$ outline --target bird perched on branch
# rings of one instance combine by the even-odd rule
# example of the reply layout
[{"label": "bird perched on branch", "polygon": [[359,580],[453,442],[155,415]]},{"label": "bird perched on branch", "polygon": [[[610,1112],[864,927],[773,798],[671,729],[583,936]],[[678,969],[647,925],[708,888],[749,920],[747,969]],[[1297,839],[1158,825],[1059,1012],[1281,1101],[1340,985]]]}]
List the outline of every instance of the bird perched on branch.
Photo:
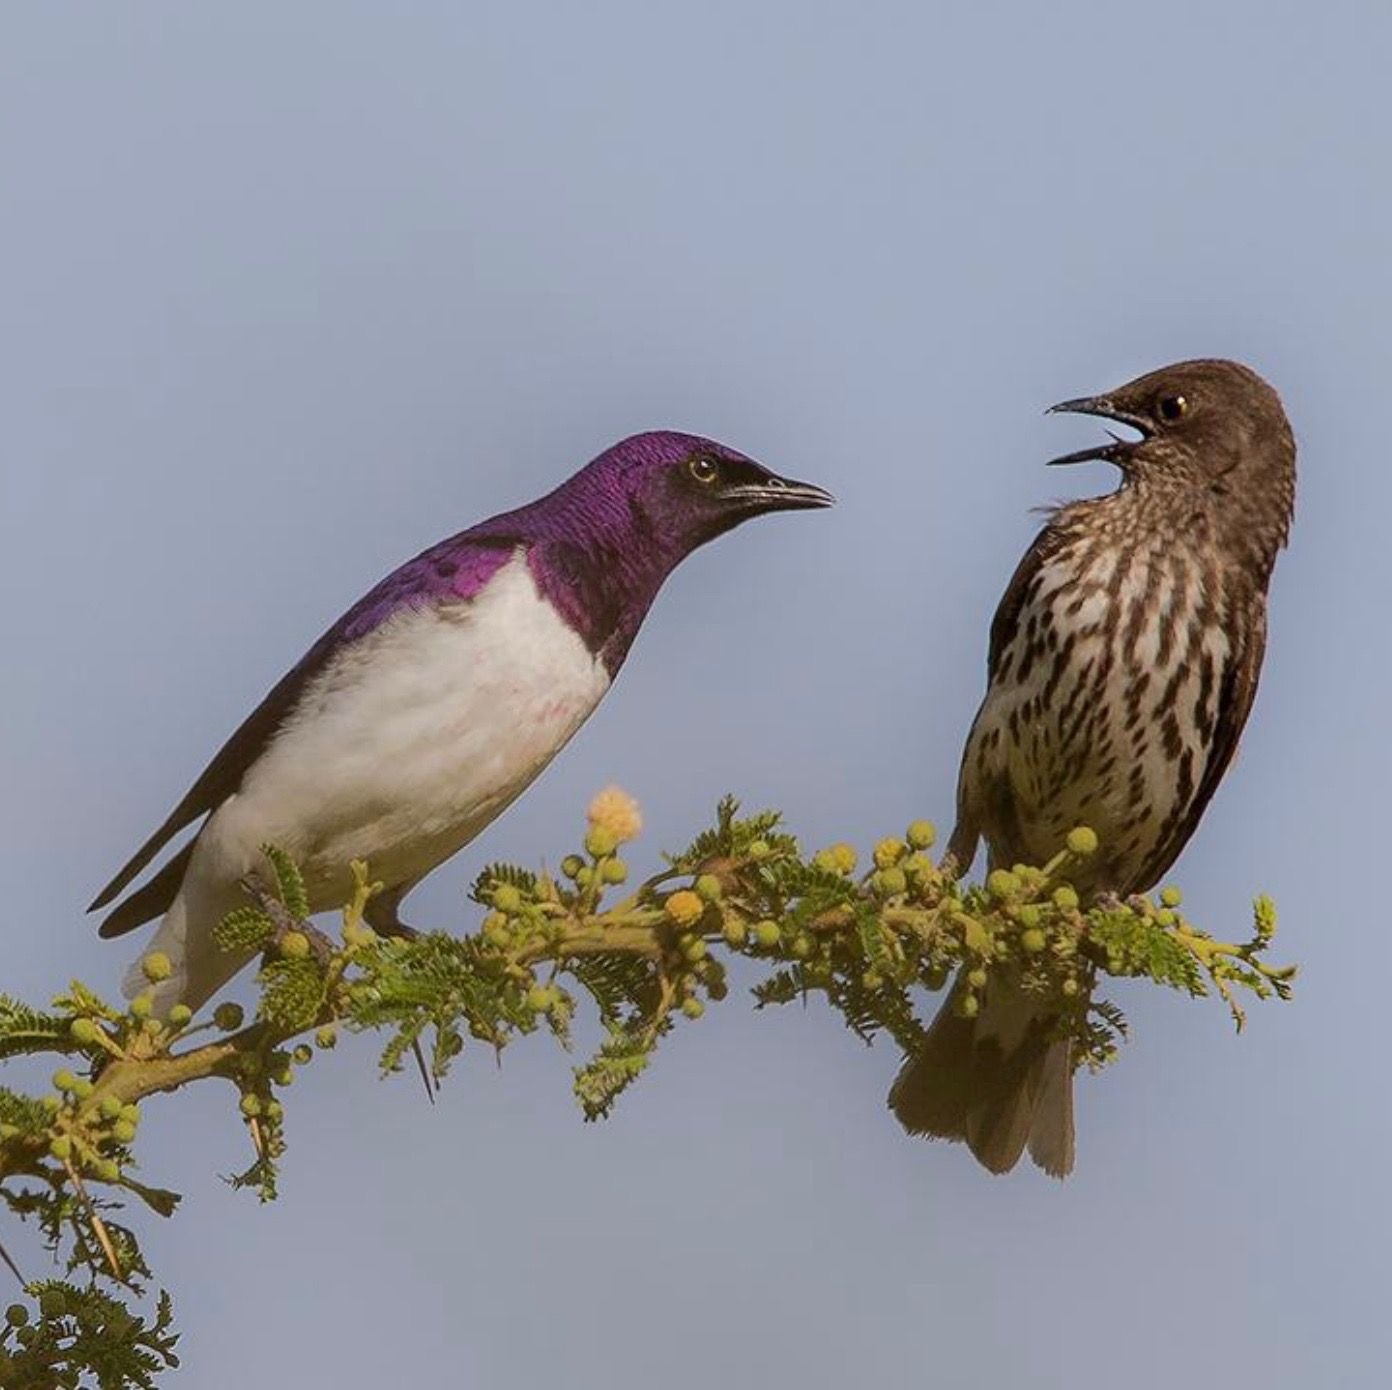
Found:
[{"label": "bird perched on branch", "polygon": [[[1058,464],[1105,459],[1122,472],[1117,492],[1060,507],[1030,547],[1009,583],[990,628],[987,693],[968,737],[959,774],[957,825],[947,851],[965,872],[984,837],[991,868],[1044,863],[1062,848],[1070,828],[1086,824],[1099,835],[1100,851],[1087,861],[1079,891],[1125,895],[1153,888],[1190,839],[1233,756],[1255,696],[1266,640],[1267,592],[1276,556],[1287,540],[1294,503],[1295,441],[1277,394],[1255,372],[1232,361],[1196,360],[1165,367],[1104,395],[1062,402],[1051,410],[1101,415],[1140,433],[1055,459]],[[1070,1044],[1055,1035],[1056,1013],[1007,983],[988,987],[974,1018],[961,1016],[951,999],[941,1009],[921,1050],[907,1059],[890,1093],[890,1106],[909,1132],[964,1142],[992,1173],[1010,1171],[1027,1145],[1037,1165],[1060,1177],[1074,1166]]]},{"label": "bird perched on branch", "polygon": [[[638,435],[613,446],[547,496],[441,542],[390,574],[331,627],[242,724],[166,820],[92,903],[93,910],[114,902],[173,835],[206,815],[196,835],[147,882],[112,908],[100,935],[118,936],[163,915],[150,949],[169,956],[174,972],[156,990],[155,1008],[201,1004],[249,959],[217,948],[213,929],[229,910],[245,901],[242,879],[260,864],[262,844],[286,850],[303,872],[313,912],[341,905],[351,895],[350,862],[363,858],[386,889],[369,904],[368,921],[382,933],[403,933],[398,904],[423,877],[469,842],[528,786],[580,727],[606,693],[662,583],[687,554],[747,519],[768,512],[829,506],[833,498],[816,486],[782,478],[722,444],[672,431]],[[136,968],[126,987],[141,990],[147,983]]]}]

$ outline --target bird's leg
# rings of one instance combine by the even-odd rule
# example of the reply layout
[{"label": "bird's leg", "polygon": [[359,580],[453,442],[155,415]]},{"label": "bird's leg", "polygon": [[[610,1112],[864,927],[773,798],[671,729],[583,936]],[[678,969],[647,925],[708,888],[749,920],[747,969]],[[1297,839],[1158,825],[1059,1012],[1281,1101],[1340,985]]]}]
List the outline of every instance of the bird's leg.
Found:
[{"label": "bird's leg", "polygon": [[[417,880],[412,880],[384,890],[370,898],[364,910],[364,919],[371,928],[381,936],[410,941],[421,935],[418,930],[403,922],[399,915],[400,903],[415,886]],[[435,1098],[435,1088],[419,1042],[415,1040],[411,1045],[420,1076],[428,1098],[433,1105]]]},{"label": "bird's leg", "polygon": [[403,922],[399,915],[400,902],[416,885],[415,879],[375,894],[368,902],[364,910],[364,917],[369,926],[381,936],[410,940],[417,938],[420,934],[418,930]]}]

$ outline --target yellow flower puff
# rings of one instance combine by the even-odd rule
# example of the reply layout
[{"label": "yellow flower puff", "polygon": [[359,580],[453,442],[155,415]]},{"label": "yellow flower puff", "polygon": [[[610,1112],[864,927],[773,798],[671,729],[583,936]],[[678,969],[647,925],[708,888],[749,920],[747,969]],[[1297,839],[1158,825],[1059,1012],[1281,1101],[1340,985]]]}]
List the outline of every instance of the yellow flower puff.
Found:
[{"label": "yellow flower puff", "polygon": [[642,827],[642,818],[639,806],[634,798],[617,786],[611,786],[602,790],[594,796],[587,810],[587,819],[592,829],[607,832],[616,844],[633,840],[640,834]]}]

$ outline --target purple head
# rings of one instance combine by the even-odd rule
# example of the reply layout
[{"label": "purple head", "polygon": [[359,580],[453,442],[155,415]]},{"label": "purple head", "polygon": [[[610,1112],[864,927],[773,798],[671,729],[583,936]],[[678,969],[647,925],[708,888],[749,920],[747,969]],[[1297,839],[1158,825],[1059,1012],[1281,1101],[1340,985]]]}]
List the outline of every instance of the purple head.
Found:
[{"label": "purple head", "polygon": [[531,562],[544,591],[615,671],[656,593],[672,570],[692,551],[748,519],[767,512],[827,507],[834,499],[821,488],[777,475],[735,450],[703,437],[661,430],[632,436],[610,447],[546,497],[477,527],[469,536],[517,536],[533,542]]},{"label": "purple head", "polygon": [[699,546],[748,519],[767,512],[827,507],[834,499],[821,488],[777,475],[740,453],[708,438],[670,431],[656,431],[631,436],[609,448],[545,498],[522,510],[530,523],[544,530],[622,547],[636,560],[657,562],[668,570]]}]

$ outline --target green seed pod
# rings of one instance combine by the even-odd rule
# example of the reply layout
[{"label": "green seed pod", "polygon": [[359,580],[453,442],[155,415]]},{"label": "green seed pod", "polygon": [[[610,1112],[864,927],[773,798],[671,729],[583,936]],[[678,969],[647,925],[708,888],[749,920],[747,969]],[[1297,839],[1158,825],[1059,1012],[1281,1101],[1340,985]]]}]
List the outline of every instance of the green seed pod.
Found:
[{"label": "green seed pod", "polygon": [[814,864],[825,871],[844,876],[853,873],[857,862],[857,854],[853,847],[844,843],[840,843],[817,852],[813,860]]},{"label": "green seed pod", "polygon": [[733,947],[740,948],[745,944],[748,934],[746,924],[738,918],[731,915],[725,917],[722,924],[722,933],[727,943]]},{"label": "green seed pod", "polygon": [[912,878],[926,879],[934,873],[934,866],[930,857],[922,851],[915,851],[904,860],[901,868]]},{"label": "green seed pod", "polygon": [[292,1059],[296,1065],[305,1065],[313,1059],[313,1049],[307,1044],[302,1043],[295,1046],[292,1052]]},{"label": "green seed pod", "polygon": [[1178,919],[1177,914],[1168,908],[1163,908],[1156,915],[1156,921],[1158,925],[1167,928],[1173,927],[1176,923]]},{"label": "green seed pod", "polygon": [[710,980],[706,986],[711,999],[718,1002],[727,997],[728,987],[723,978]]},{"label": "green seed pod", "polygon": [[1078,982],[1074,977],[1069,977],[1064,980],[1062,984],[1062,993],[1068,997],[1073,997],[1077,995],[1079,988]]},{"label": "green seed pod", "polygon": [[138,1125],[141,1118],[141,1113],[137,1104],[128,1104],[121,1107],[119,1114],[120,1119],[133,1125]]},{"label": "green seed pod", "polygon": [[18,1304],[12,1304],[6,1308],[5,1319],[8,1325],[18,1327],[26,1325],[29,1321],[30,1316],[27,1308]]},{"label": "green seed pod", "polygon": [[777,946],[781,939],[781,930],[778,923],[770,919],[766,919],[757,923],[754,928],[754,937],[757,944],[762,947],[769,948]]},{"label": "green seed pod", "polygon": [[898,864],[905,855],[907,848],[904,842],[892,837],[888,837],[879,841],[874,848],[873,856],[876,867],[881,870],[887,870]]},{"label": "green seed pod", "polygon": [[794,939],[791,946],[792,954],[799,959],[805,959],[812,954],[813,943],[810,937],[803,933],[799,933]]},{"label": "green seed pod", "polygon": [[153,996],[147,992],[138,995],[129,1002],[129,1013],[132,1018],[142,1021],[150,1017],[153,1012]]},{"label": "green seed pod", "polygon": [[938,963],[930,965],[923,975],[924,985],[931,991],[940,991],[947,983],[949,976],[949,972],[946,965]]},{"label": "green seed pod", "polygon": [[171,1009],[168,1016],[168,1023],[175,1028],[182,1028],[191,1022],[193,1015],[192,1010],[185,1004],[176,1004]]},{"label": "green seed pod", "polygon": [[152,952],[144,957],[141,963],[142,971],[147,981],[156,983],[169,979],[173,972],[172,963],[168,955],[162,952]]},{"label": "green seed pod", "polygon": [[242,1027],[244,1019],[244,1011],[240,1005],[232,1002],[226,1002],[216,1007],[213,1016],[213,1021],[220,1030],[227,1032],[234,1031]]},{"label": "green seed pod", "polygon": [[70,1025],[69,1032],[74,1041],[84,1046],[96,1043],[99,1030],[97,1024],[89,1018],[80,1017],[74,1019]]},{"label": "green seed pod", "polygon": [[259,1116],[262,1112],[262,1103],[260,1098],[253,1094],[244,1094],[241,1098],[239,1107],[243,1115],[248,1118]]},{"label": "green seed pod", "polygon": [[772,850],[768,842],[761,838],[752,842],[748,849],[748,854],[751,859],[757,861],[768,857]]},{"label": "green seed pod", "polygon": [[1000,901],[1004,901],[1017,894],[1020,888],[1020,882],[1013,873],[1003,869],[998,869],[991,872],[987,878],[986,887],[991,896]]},{"label": "green seed pod", "polygon": [[554,992],[550,987],[542,985],[535,985],[526,992],[525,1001],[528,1008],[535,1013],[544,1013],[551,1007]]},{"label": "green seed pod", "polygon": [[977,966],[969,972],[967,976],[968,984],[975,990],[984,989],[989,977],[987,970]]},{"label": "green seed pod", "polygon": [[1047,945],[1047,938],[1045,933],[1037,928],[1030,928],[1021,933],[1020,942],[1022,949],[1028,953],[1035,954],[1044,951]]},{"label": "green seed pod", "polygon": [[601,869],[601,878],[604,883],[617,885],[625,882],[629,874],[628,866],[623,860],[616,857],[605,860]]},{"label": "green seed pod", "polygon": [[1182,891],[1176,886],[1166,886],[1161,890],[1160,899],[1163,905],[1168,908],[1178,908],[1182,902]]},{"label": "green seed pod", "polygon": [[62,1092],[71,1092],[75,1090],[77,1083],[77,1078],[71,1070],[64,1068],[56,1071],[52,1077],[52,1083],[55,1089]]},{"label": "green seed pod", "polygon": [[590,855],[597,859],[612,853],[617,848],[618,839],[609,828],[600,826],[592,826],[587,833],[584,843],[587,851]]},{"label": "green seed pod", "polygon": [[873,970],[866,970],[861,977],[861,984],[866,990],[873,991],[879,990],[884,985],[884,979],[879,973]]},{"label": "green seed pod", "polygon": [[65,1160],[70,1157],[72,1149],[71,1139],[65,1135],[60,1135],[53,1138],[49,1144],[49,1152],[55,1159]]},{"label": "green seed pod", "polygon": [[695,881],[694,890],[705,902],[718,902],[724,893],[720,880],[713,874],[702,874]]},{"label": "green seed pod", "polygon": [[336,1026],[330,1024],[322,1026],[317,1030],[315,1040],[318,1047],[325,1050],[332,1050],[336,1045],[338,1037]]},{"label": "green seed pod", "polygon": [[561,862],[561,871],[565,877],[574,880],[585,866],[583,859],[579,855],[569,854]]},{"label": "green seed pod", "polygon": [[265,1113],[267,1120],[273,1123],[278,1123],[283,1120],[284,1112],[282,1104],[278,1100],[272,1099],[265,1105]]},{"label": "green seed pod", "polygon": [[698,998],[693,996],[684,999],[681,1006],[683,1014],[692,1019],[699,1019],[705,1013],[705,1004]]},{"label": "green seed pod", "polygon": [[593,868],[584,865],[578,872],[575,877],[576,886],[582,890],[587,889],[593,885],[595,876]]},{"label": "green seed pod", "polygon": [[68,1310],[67,1298],[64,1292],[59,1288],[46,1288],[39,1295],[38,1301],[40,1313],[45,1320],[53,1320],[63,1316]]},{"label": "green seed pod", "polygon": [[880,869],[875,876],[875,885],[882,896],[889,897],[901,894],[907,890],[907,878],[903,869],[896,867]]},{"label": "green seed pod", "polygon": [[1069,832],[1066,842],[1068,850],[1073,854],[1080,857],[1086,857],[1096,852],[1099,843],[1097,833],[1087,826],[1078,826]]},{"label": "green seed pod", "polygon": [[698,937],[683,939],[681,946],[682,954],[687,961],[695,963],[704,959],[709,951],[705,940]]},{"label": "green seed pod", "polygon": [[1022,927],[1031,928],[1038,927],[1042,920],[1042,909],[1033,903],[1020,906],[1016,912],[1016,919]]},{"label": "green seed pod", "polygon": [[121,1177],[120,1165],[114,1159],[101,1159],[95,1166],[96,1175],[103,1181],[110,1183],[117,1183]]},{"label": "green seed pod", "polygon": [[931,848],[936,839],[936,826],[929,820],[915,820],[907,829],[906,837],[909,845],[916,850],[925,850]]},{"label": "green seed pod", "polygon": [[496,887],[493,891],[492,898],[493,904],[498,911],[506,915],[516,914],[522,905],[522,894],[515,885],[505,883]]},{"label": "green seed pod", "polygon": [[122,1104],[116,1096],[106,1094],[99,1103],[99,1112],[104,1119],[113,1120],[120,1116],[122,1109]]},{"label": "green seed pod", "polygon": [[136,1133],[136,1126],[119,1119],[112,1127],[112,1136],[118,1143],[128,1144],[134,1140]]},{"label": "green seed pod", "polygon": [[78,1077],[72,1089],[75,1096],[79,1099],[85,1099],[93,1093],[94,1085],[92,1081],[83,1077]]},{"label": "green seed pod", "polygon": [[295,930],[285,932],[279,943],[279,950],[281,955],[288,959],[304,959],[308,957],[311,948],[309,938],[302,932]]},{"label": "green seed pod", "polygon": [[970,1019],[976,1017],[979,1012],[980,1006],[978,997],[973,993],[965,992],[957,1000],[954,1005],[955,1011],[959,1017]]},{"label": "green seed pod", "polygon": [[1075,889],[1068,885],[1061,885],[1053,891],[1052,898],[1054,905],[1062,911],[1073,911],[1079,907],[1080,899]]},{"label": "green seed pod", "polygon": [[61,1109],[63,1103],[60,1097],[53,1095],[46,1095],[41,1098],[40,1103],[44,1110],[51,1114]]}]

